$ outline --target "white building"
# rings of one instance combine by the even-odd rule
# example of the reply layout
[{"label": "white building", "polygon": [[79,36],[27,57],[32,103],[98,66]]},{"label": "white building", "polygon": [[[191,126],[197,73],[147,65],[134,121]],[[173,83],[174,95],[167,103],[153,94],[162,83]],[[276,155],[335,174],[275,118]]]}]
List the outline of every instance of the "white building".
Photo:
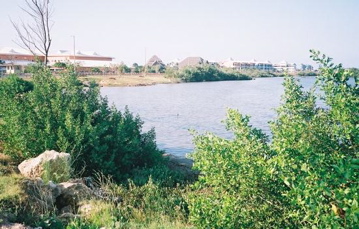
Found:
[{"label": "white building", "polygon": [[109,67],[114,64],[113,59],[115,58],[111,57],[103,56],[93,51],[80,51],[78,50],[74,52],[76,53],[66,50],[58,50],[58,51],[50,53],[48,59],[50,65],[52,65],[58,62],[67,63],[73,63],[82,67]]},{"label": "white building", "polygon": [[273,65],[270,61],[263,61],[265,62],[258,61],[254,59],[250,61],[240,61],[234,60],[231,58],[228,59],[220,63],[221,68],[222,67],[233,68],[231,69],[242,70],[252,69],[259,70],[270,71],[274,70]]},{"label": "white building", "polygon": [[278,70],[276,71],[285,72],[290,72],[288,73],[296,72],[297,68],[296,70],[296,64],[294,63],[288,63],[288,62],[284,60],[278,63],[273,65],[274,69]]}]

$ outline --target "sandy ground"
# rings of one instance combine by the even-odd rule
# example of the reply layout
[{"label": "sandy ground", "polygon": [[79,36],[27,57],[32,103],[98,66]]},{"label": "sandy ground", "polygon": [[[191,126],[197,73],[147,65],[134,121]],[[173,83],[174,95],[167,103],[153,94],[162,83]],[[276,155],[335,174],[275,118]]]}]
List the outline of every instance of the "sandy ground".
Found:
[{"label": "sandy ground", "polygon": [[115,86],[113,87],[120,86],[147,86],[151,85],[160,84],[179,83],[179,80],[175,79],[171,79],[165,78],[163,74],[159,74],[155,75],[102,75],[97,75],[83,76],[79,77],[80,80],[84,82],[92,81],[93,80],[101,86]]}]

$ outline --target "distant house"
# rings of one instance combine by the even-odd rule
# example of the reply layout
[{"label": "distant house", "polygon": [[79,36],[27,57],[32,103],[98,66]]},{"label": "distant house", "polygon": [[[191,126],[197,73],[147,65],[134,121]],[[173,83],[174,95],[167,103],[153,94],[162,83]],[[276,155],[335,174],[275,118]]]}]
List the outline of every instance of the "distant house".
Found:
[{"label": "distant house", "polygon": [[208,61],[207,61],[200,57],[188,57],[186,58],[179,63],[178,66],[181,70],[181,68],[189,67],[202,66],[200,65],[208,64]]},{"label": "distant house", "polygon": [[146,64],[146,66],[151,67],[159,66],[164,67],[165,65],[162,61],[158,56],[155,55],[151,57]]}]

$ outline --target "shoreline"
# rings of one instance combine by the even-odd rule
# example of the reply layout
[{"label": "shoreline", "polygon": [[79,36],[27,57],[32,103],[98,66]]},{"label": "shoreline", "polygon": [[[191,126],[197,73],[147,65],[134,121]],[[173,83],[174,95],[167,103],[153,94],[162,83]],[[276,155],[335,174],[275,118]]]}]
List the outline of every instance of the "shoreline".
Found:
[{"label": "shoreline", "polygon": [[91,81],[95,81],[99,86],[104,87],[104,86],[109,87],[125,87],[146,86],[150,86],[160,84],[167,84],[180,83],[179,79],[170,78],[166,78],[163,74],[157,74],[143,75],[138,74],[134,75],[96,75],[80,76],[79,79],[80,80],[84,83]]}]

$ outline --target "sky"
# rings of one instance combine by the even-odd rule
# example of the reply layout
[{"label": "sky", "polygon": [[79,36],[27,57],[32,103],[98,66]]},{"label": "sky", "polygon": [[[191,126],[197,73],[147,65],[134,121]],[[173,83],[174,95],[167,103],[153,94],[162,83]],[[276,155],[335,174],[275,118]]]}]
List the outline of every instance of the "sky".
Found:
[{"label": "sky", "polygon": [[[166,63],[191,56],[199,56],[210,61],[220,61],[230,58],[243,61],[255,59],[259,61],[270,60],[273,64],[284,60],[298,64],[315,64],[310,58],[309,49],[319,50],[333,58],[335,63],[341,63],[346,67],[359,67],[359,0],[180,0],[176,1],[170,0],[50,0],[53,8],[53,14],[51,19],[53,23],[52,32],[53,43],[51,47],[51,52],[62,49],[73,50],[73,36],[75,36],[75,42],[76,50],[89,51],[95,51],[101,55],[114,57],[116,62],[123,62],[129,65],[135,63],[142,64],[152,56],[156,55]],[[24,0],[0,0],[0,47],[18,47],[15,42],[17,35],[9,19],[16,21],[28,19],[20,7],[25,7]]]}]

